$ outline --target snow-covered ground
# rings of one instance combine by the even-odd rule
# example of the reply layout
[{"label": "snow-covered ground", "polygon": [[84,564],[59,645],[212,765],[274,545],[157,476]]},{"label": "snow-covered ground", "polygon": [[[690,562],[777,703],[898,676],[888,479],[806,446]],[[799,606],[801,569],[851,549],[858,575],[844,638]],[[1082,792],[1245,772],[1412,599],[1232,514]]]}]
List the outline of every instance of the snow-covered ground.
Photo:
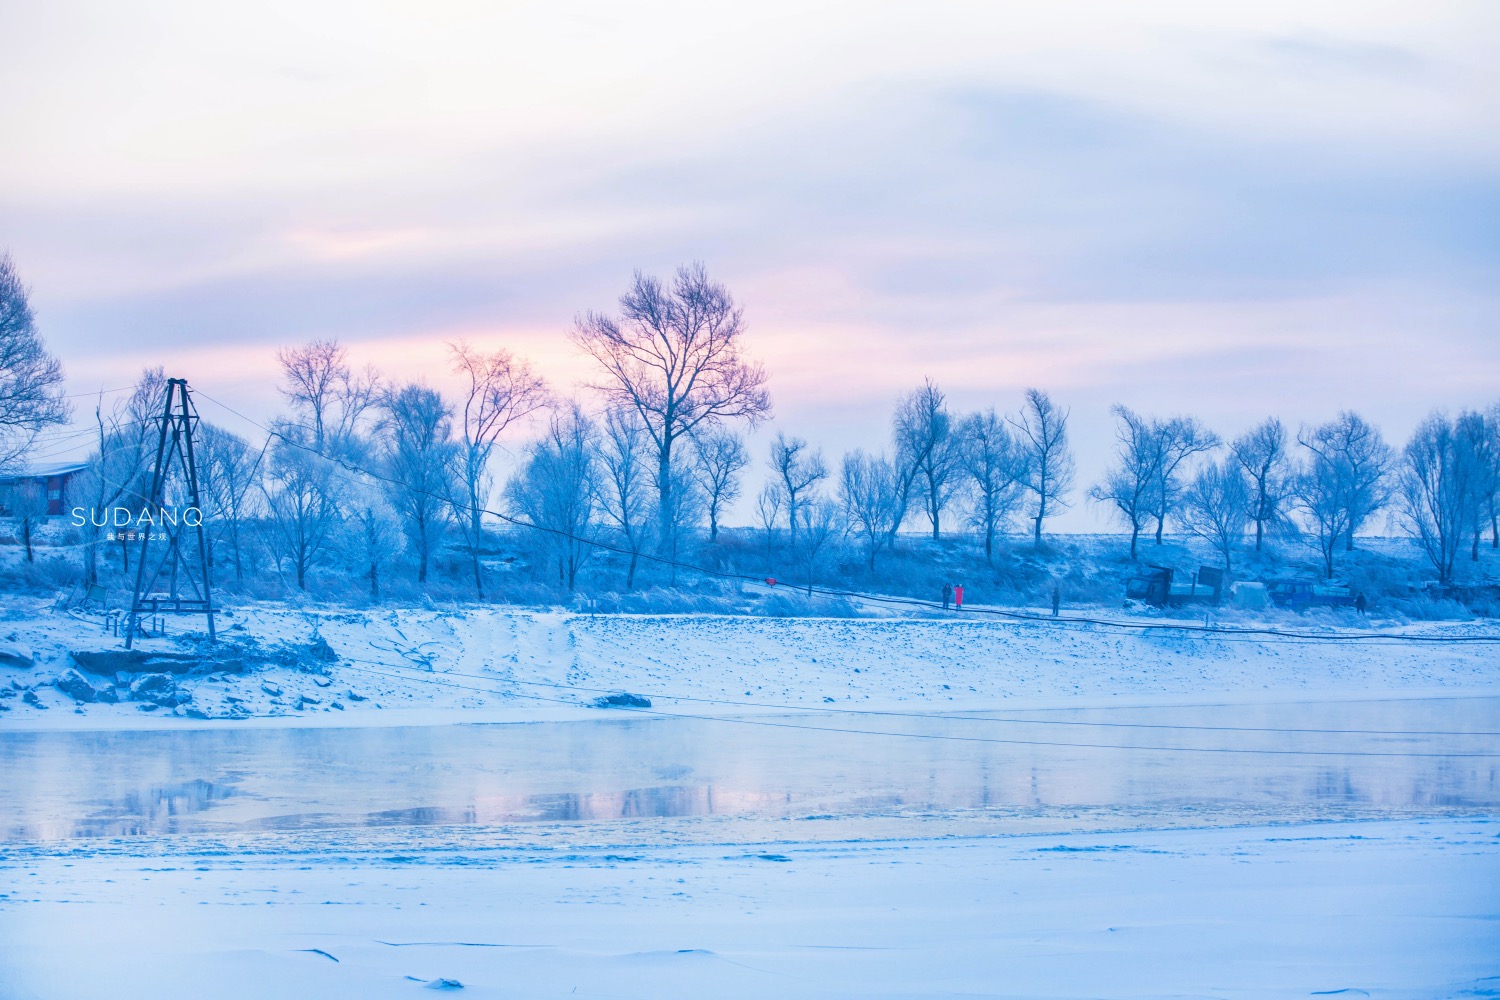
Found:
[{"label": "snow-covered ground", "polygon": [[975,839],[662,845],[660,836],[572,845],[519,848],[464,831],[318,833],[232,841],[173,838],[78,847],[7,847],[0,862],[0,993],[12,1000],[312,997],[417,998],[447,981],[464,996],[507,998],[1005,997],[1446,998],[1495,996],[1500,979],[1500,821],[1441,820]]},{"label": "snow-covered ground", "polygon": [[[76,652],[119,647],[97,624],[14,598],[0,604],[0,758],[0,998],[397,997],[444,989],[495,997],[1305,997],[1310,995],[1438,998],[1500,996],[1500,717],[1500,644],[1457,640],[1500,635],[1490,623],[1391,627],[1442,641],[1411,643],[1272,617],[1266,624],[1323,639],[1150,628],[1158,619],[1112,626],[957,617],[803,618],[579,615],[498,609],[338,611],[251,605],[221,619],[222,646],[160,688],[130,692],[132,677],[85,673],[82,701],[55,686]],[[994,734],[1026,734],[1044,716],[1064,734],[1019,747]],[[593,707],[613,691],[650,697],[652,709]],[[170,636],[142,644],[158,653],[191,649]]]},{"label": "snow-covered ground", "polygon": [[[786,708],[897,708],[933,710],[1086,704],[1152,703],[1209,698],[1225,700],[1492,692],[1500,688],[1500,644],[1327,641],[1235,634],[1155,629],[1161,620],[1140,620],[1141,628],[967,617],[850,619],[592,615],[500,609],[325,611],[254,605],[222,616],[219,632],[231,646],[252,644],[245,674],[192,673],[176,681],[190,703],[147,712],[120,687],[118,704],[80,704],[51,685],[77,649],[117,649],[121,643],[90,623],[30,600],[0,605],[0,642],[29,649],[37,664],[30,670],[0,666],[0,686],[35,688],[33,697],[1,700],[0,725],[6,728],[127,727],[192,724],[193,717],[348,725],[577,717],[598,696],[624,690],[651,698],[655,707],[701,712],[738,712]],[[1500,625],[1480,624],[1405,625],[1391,631],[1439,637],[1500,636]],[[143,649],[176,650],[182,645],[170,637],[142,641]],[[338,659],[318,660],[307,653],[319,638]],[[1309,632],[1293,618],[1277,617],[1275,627]],[[1336,640],[1357,630],[1313,627]],[[112,679],[92,675],[89,681],[106,688]]]}]

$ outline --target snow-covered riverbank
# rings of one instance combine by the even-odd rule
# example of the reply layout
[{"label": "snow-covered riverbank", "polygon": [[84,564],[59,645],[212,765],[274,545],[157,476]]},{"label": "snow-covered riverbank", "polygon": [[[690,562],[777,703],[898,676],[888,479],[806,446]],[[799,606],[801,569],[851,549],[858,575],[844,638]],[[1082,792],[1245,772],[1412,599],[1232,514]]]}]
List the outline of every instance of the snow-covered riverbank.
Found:
[{"label": "snow-covered riverbank", "polygon": [[[944,710],[1079,705],[1487,693],[1500,690],[1500,644],[1337,641],[1158,629],[1161,620],[1140,620],[1141,628],[967,617],[851,619],[588,615],[495,609],[460,610],[303,611],[268,605],[238,610],[221,618],[222,645],[196,668],[172,679],[177,699],[131,698],[130,678],[81,673],[101,696],[82,702],[54,686],[76,651],[117,649],[120,644],[91,622],[48,610],[37,602],[12,599],[4,604],[0,640],[31,654],[33,667],[0,666],[4,728],[147,728],[195,724],[364,725],[557,719],[596,714],[595,699],[619,690],[646,696],[655,708],[700,713],[736,713],[790,708]],[[1400,632],[1440,637],[1500,635],[1493,624],[1402,625]],[[181,651],[184,644],[169,637],[141,642],[145,650]],[[211,670],[221,658],[235,659],[242,674]],[[1336,639],[1354,632],[1325,626],[1314,630]]]}]

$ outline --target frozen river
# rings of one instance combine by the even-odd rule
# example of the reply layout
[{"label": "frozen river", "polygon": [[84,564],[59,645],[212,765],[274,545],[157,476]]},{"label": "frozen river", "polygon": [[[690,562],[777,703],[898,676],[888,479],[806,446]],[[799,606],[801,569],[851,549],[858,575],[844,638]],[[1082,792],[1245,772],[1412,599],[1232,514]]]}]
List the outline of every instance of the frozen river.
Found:
[{"label": "frozen river", "polygon": [[722,718],[691,717],[692,709],[664,708],[678,717],[614,712],[595,721],[401,728],[205,728],[176,731],[0,733],[0,839],[15,842],[181,833],[519,824],[683,817],[900,820],[979,815],[1020,828],[1038,816],[1069,817],[1085,828],[1110,815],[1269,822],[1494,812],[1500,801],[1500,698],[1469,698],[971,713],[954,716],[840,713]]}]

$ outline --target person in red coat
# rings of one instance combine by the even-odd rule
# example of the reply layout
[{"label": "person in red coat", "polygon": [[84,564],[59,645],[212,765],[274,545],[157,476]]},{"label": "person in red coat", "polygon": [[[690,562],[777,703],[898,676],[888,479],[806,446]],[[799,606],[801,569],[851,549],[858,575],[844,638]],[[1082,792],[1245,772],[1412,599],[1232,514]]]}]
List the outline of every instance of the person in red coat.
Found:
[{"label": "person in red coat", "polygon": [[962,610],[964,595],[964,589],[962,584],[957,584],[954,589],[955,610]]}]

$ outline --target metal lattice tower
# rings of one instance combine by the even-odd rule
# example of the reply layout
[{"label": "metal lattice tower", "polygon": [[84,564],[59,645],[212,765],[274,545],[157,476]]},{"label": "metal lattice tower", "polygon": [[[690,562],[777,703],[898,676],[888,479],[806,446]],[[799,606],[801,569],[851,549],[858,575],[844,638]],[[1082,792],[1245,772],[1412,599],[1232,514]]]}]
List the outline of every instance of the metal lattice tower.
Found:
[{"label": "metal lattice tower", "polygon": [[[203,522],[193,436],[199,420],[185,379],[167,379],[160,433],[150,489],[146,497],[144,528],[140,543],[135,589],[128,615],[125,646],[131,648],[141,616],[170,613],[206,615],[209,639],[215,639],[215,609],[212,602],[210,566]],[[153,540],[161,554],[152,564]],[[189,511],[198,512],[194,524],[184,514]],[[169,489],[174,502],[168,503]]]}]

